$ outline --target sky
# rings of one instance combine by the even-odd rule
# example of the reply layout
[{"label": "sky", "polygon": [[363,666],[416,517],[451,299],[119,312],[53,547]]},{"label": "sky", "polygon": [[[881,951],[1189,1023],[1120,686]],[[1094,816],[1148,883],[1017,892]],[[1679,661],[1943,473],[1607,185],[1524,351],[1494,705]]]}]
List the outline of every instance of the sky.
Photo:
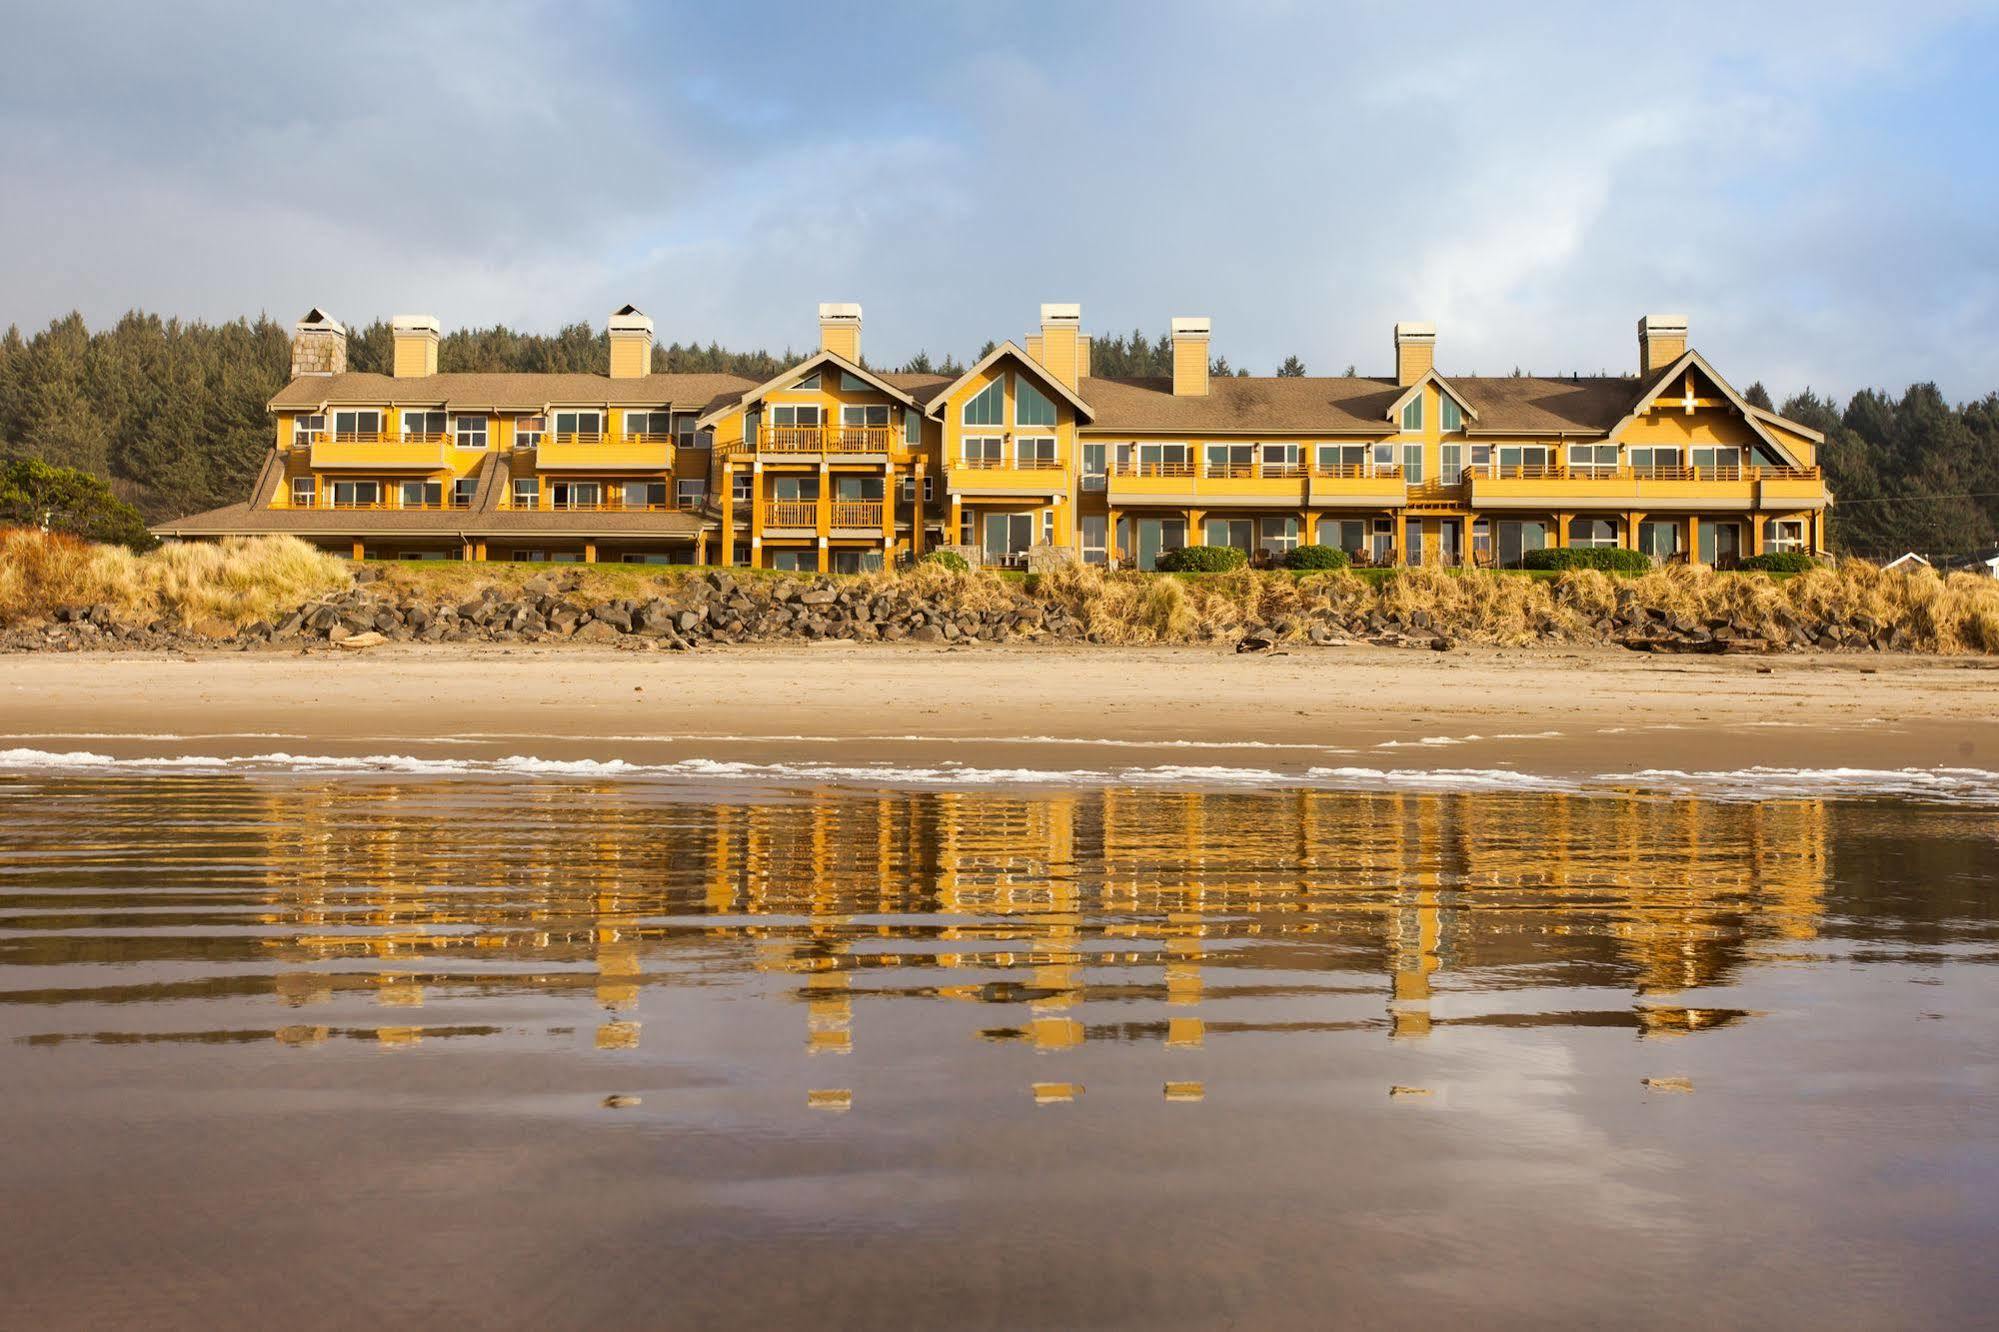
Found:
[{"label": "sky", "polygon": [[1259,374],[1296,353],[1313,373],[1390,373],[1396,320],[1434,321],[1445,373],[1635,371],[1640,314],[1687,314],[1694,342],[1734,383],[1837,393],[1932,379],[1958,401],[1999,387],[1999,3],[1548,4],[1108,3],[1012,4],[244,3],[0,0],[0,321],[31,330],[75,308],[96,327],[132,307],[209,321],[265,312],[288,323],[316,304],[353,324],[404,312],[547,332],[633,302],[655,318],[661,340],[810,350],[820,301],[860,301],[871,363],[956,353],[1033,330],[1041,302],[1080,302],[1086,332],[1161,332],[1176,314],[1211,317],[1215,351]]}]

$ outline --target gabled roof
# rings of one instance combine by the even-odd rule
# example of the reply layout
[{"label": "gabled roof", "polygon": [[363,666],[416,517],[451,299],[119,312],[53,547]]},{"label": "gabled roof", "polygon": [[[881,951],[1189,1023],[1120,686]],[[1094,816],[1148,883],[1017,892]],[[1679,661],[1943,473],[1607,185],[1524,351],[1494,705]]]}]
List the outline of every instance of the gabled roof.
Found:
[{"label": "gabled roof", "polygon": [[1797,465],[1798,458],[1766,428],[1757,408],[1748,403],[1706,360],[1698,351],[1690,348],[1652,382],[1610,432],[1613,439],[1691,369],[1697,369],[1719,389],[1725,400],[1740,413],[1744,421],[1756,436],[1790,464]]},{"label": "gabled roof", "polygon": [[1413,384],[1391,403],[1384,417],[1392,424],[1398,424],[1401,411],[1426,385],[1434,384],[1440,392],[1456,401],[1468,421],[1477,422],[1478,414],[1469,401],[1441,375],[1433,369]]},{"label": "gabled roof", "polygon": [[601,405],[706,410],[720,397],[741,392],[751,381],[737,375],[710,373],[666,373],[619,379],[600,374],[508,372],[498,373],[446,373],[404,378],[372,373],[352,372],[330,376],[302,376],[281,389],[267,404],[271,410],[313,410],[336,405],[381,405],[440,406],[448,410],[511,410],[537,412],[550,405]]},{"label": "gabled roof", "polygon": [[[1383,437],[1396,432],[1392,424],[1408,392],[1391,379],[1339,375],[1335,377],[1215,377],[1206,395],[1175,397],[1170,378],[1084,379],[1080,393],[1098,410],[1091,430],[1234,434],[1278,433]],[[1467,435],[1601,436],[1626,413],[1637,391],[1637,381],[1623,377],[1556,379],[1510,376],[1493,378],[1455,377],[1447,380],[1450,393],[1467,411]]]},{"label": "gabled roof", "polygon": [[1818,431],[1768,409],[1756,407],[1752,404],[1750,409],[1758,419],[1777,425],[1785,430],[1802,436],[1810,440],[1815,444],[1822,444],[1826,441],[1823,432]]},{"label": "gabled roof", "polygon": [[1001,360],[1011,358],[1070,405],[1079,417],[1086,421],[1093,421],[1097,414],[1092,406],[1017,345],[1008,340],[1002,343],[962,375],[946,384],[930,401],[928,415],[940,418],[945,400],[953,393]]},{"label": "gabled roof", "polygon": [[698,426],[708,426],[732,410],[745,409],[767,396],[828,365],[832,366],[863,381],[908,407],[916,408],[920,405],[910,394],[888,380],[829,350],[822,350],[759,385],[754,386],[733,401],[718,403],[698,420]]}]

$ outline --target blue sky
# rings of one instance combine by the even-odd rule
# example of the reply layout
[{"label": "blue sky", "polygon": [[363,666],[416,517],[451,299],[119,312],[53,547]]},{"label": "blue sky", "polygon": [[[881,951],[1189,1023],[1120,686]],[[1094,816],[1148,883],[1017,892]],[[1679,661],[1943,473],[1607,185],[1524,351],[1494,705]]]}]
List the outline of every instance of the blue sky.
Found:
[{"label": "blue sky", "polygon": [[1294,352],[1316,373],[1386,371],[1396,319],[1434,320],[1447,373],[1632,369],[1635,319],[1649,309],[1690,315],[1694,342],[1737,382],[1838,391],[1933,378],[1958,399],[1999,388],[1999,7],[1959,3],[1692,5],[1093,4],[676,6],[620,4],[37,4],[0,0],[0,48],[14,53],[0,93],[0,320],[32,327],[74,307],[96,324],[132,306],[212,319],[265,310],[287,321],[316,303],[351,321],[404,311],[545,330],[635,301],[670,339],[806,348],[818,300],[860,300],[869,359],[885,363],[1027,333],[1042,301],[1080,301],[1087,330],[1160,332],[1177,313],[1212,317],[1217,351],[1261,373]]}]

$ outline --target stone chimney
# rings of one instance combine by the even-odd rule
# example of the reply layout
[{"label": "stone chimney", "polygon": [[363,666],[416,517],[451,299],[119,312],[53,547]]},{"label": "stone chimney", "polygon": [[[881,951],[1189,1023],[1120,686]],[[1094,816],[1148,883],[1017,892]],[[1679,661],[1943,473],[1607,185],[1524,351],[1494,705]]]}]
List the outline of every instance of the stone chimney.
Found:
[{"label": "stone chimney", "polygon": [[1419,381],[1434,369],[1436,332],[1434,324],[1425,322],[1399,322],[1394,327],[1396,374],[1398,386],[1406,387]]},{"label": "stone chimney", "polygon": [[651,373],[654,328],[653,321],[632,305],[626,303],[609,316],[607,327],[610,350],[609,375],[613,380],[642,378]]},{"label": "stone chimney", "polygon": [[1688,320],[1685,315],[1669,314],[1650,314],[1640,318],[1637,325],[1640,355],[1640,376],[1646,378],[1658,375],[1684,354],[1688,346]]},{"label": "stone chimney", "polygon": [[1073,391],[1077,388],[1081,365],[1080,305],[1074,304],[1042,304],[1041,309],[1041,350],[1038,358],[1051,374]]},{"label": "stone chimney", "polygon": [[1207,317],[1174,317],[1171,322],[1173,353],[1173,396],[1205,396],[1209,390],[1209,350],[1211,323]]},{"label": "stone chimney", "polygon": [[340,375],[347,372],[348,332],[345,325],[315,307],[296,323],[291,346],[291,377]]},{"label": "stone chimney", "polygon": [[818,308],[821,333],[821,351],[830,351],[857,365],[861,358],[861,341],[862,307],[856,303],[821,303]]},{"label": "stone chimney", "polygon": [[427,377],[437,373],[440,323],[434,315],[393,315],[391,322],[393,338],[393,374],[397,379]]}]

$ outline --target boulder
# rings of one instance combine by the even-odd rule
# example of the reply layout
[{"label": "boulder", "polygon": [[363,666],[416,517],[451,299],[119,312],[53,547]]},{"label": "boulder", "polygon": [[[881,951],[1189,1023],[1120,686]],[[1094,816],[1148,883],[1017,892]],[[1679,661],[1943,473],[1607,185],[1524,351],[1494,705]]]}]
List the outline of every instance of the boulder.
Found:
[{"label": "boulder", "polygon": [[336,641],[343,650],[358,650],[376,647],[387,641],[386,636],[377,632],[368,632],[346,636]]}]

